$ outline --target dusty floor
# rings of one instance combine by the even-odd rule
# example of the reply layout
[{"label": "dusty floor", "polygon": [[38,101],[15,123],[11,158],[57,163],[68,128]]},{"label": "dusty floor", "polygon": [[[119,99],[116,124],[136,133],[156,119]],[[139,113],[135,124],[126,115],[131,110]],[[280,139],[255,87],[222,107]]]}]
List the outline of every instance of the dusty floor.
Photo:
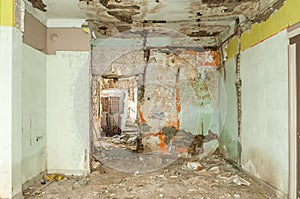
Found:
[{"label": "dusty floor", "polygon": [[154,199],[158,198],[181,199],[190,199],[192,198],[199,199],[261,199],[266,198],[273,199],[277,198],[268,188],[256,182],[252,179],[246,176],[222,159],[214,155],[199,161],[191,161],[191,159],[179,159],[172,164],[155,172],[143,173],[125,173],[109,168],[105,166],[101,166],[89,176],[84,178],[73,177],[69,176],[60,181],[55,181],[50,184],[42,185],[38,181],[34,186],[24,191],[24,198],[28,199],[37,198],[47,198],[51,199],[60,198],[85,198],[92,199],[97,198],[126,199]]}]

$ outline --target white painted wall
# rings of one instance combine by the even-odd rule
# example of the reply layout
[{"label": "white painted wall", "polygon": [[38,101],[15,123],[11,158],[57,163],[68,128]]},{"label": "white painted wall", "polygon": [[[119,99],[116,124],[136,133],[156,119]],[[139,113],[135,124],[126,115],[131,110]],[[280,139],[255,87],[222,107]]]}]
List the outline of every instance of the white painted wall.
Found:
[{"label": "white painted wall", "polygon": [[23,183],[33,178],[42,172],[46,170],[47,155],[46,152],[46,132],[47,128],[46,121],[46,72],[47,56],[41,52],[25,44],[22,45],[23,53],[22,65],[23,75],[22,80],[23,98],[22,96],[23,104],[22,120],[23,122],[23,137],[22,150],[23,148],[22,157]]},{"label": "white painted wall", "polygon": [[241,53],[241,61],[242,97],[242,116],[241,133],[242,155],[242,167],[249,172],[265,181],[283,192],[288,193],[288,138],[288,36],[286,31],[283,31],[269,39]]},{"label": "white painted wall", "polygon": [[22,104],[22,44],[22,33],[17,30],[13,27],[12,34],[12,39],[13,37],[12,44],[13,48],[12,53],[12,108],[12,146],[11,144],[12,150],[12,180],[13,188],[12,190],[13,196],[19,196],[22,192],[22,169],[21,165],[22,159]]},{"label": "white painted wall", "polygon": [[21,193],[22,189],[21,177],[22,175],[22,135],[21,131],[22,105],[22,92],[21,87],[22,75],[21,64],[22,57],[21,38],[21,33],[12,27],[0,27],[0,97],[1,95],[0,104],[0,158],[0,198],[10,198]]},{"label": "white painted wall", "polygon": [[57,52],[57,55],[51,55],[47,57],[47,167],[49,172],[61,172],[70,175],[80,175],[87,174],[89,169],[88,143],[89,137],[89,60],[88,62],[89,52]]}]

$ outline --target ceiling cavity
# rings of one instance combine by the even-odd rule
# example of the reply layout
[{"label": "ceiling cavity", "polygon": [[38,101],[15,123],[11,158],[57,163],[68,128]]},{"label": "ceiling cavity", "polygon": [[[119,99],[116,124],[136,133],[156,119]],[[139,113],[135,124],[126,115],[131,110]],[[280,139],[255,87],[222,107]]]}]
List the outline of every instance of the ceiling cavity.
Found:
[{"label": "ceiling cavity", "polygon": [[143,27],[155,27],[171,29],[196,39],[202,38],[210,40],[213,38],[219,42],[225,41],[232,34],[236,31],[236,27],[237,23],[241,23],[246,21],[252,23],[260,22],[266,20],[274,11],[279,9],[283,4],[285,0],[195,0],[79,0],[79,7],[92,22],[92,28],[96,36],[102,38],[112,36],[120,32],[132,30]]},{"label": "ceiling cavity", "polygon": [[139,28],[150,27],[170,29],[191,37],[196,41],[200,41],[209,47],[217,46],[228,40],[230,36],[237,33],[238,27],[244,31],[250,28],[252,23],[259,23],[266,20],[277,10],[281,8],[285,0],[59,0],[27,0],[36,8],[46,13],[46,17],[49,19],[53,18],[58,19],[64,18],[71,19],[84,18],[89,20],[89,26],[92,30],[96,38],[104,38],[112,36],[125,31],[132,31]]}]

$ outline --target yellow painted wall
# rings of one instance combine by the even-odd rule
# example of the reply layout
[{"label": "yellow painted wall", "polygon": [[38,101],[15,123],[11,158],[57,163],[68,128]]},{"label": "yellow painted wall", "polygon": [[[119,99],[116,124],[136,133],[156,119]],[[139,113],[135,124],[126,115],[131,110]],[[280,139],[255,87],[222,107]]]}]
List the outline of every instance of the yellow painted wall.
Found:
[{"label": "yellow painted wall", "polygon": [[238,52],[239,39],[238,36],[236,36],[233,38],[232,39],[226,48],[227,58],[228,60],[233,58]]},{"label": "yellow painted wall", "polygon": [[[240,39],[241,45],[241,50],[243,51],[251,47],[272,36],[276,34],[282,30],[299,22],[300,22],[300,0],[286,0],[283,6],[277,11],[272,15],[271,15],[267,21],[257,24],[253,24],[250,30],[242,34]],[[228,59],[233,58],[236,53],[237,53],[236,49],[237,43],[236,39],[232,39],[226,49],[227,57]]]},{"label": "yellow painted wall", "polygon": [[13,26],[15,25],[14,14],[14,0],[0,0],[0,26]]}]

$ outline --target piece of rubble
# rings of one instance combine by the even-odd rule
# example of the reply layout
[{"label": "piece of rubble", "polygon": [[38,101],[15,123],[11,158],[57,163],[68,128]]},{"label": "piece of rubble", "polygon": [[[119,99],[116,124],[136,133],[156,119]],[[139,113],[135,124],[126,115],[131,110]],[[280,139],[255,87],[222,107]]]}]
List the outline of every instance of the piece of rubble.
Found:
[{"label": "piece of rubble", "polygon": [[72,186],[73,189],[79,187],[83,186],[87,186],[89,183],[89,179],[87,178],[82,178],[84,179],[80,179],[78,180],[73,183],[73,188]]},{"label": "piece of rubble", "polygon": [[92,171],[97,170],[98,167],[102,165],[101,164],[100,162],[95,160],[95,159],[92,158],[91,161],[91,167]]},{"label": "piece of rubble", "polygon": [[203,158],[213,154],[219,147],[219,141],[217,140],[211,140],[211,141],[203,143],[203,147],[204,151],[203,153],[199,154],[199,158],[200,160],[203,159]]},{"label": "piece of rubble", "polygon": [[101,174],[105,173],[105,171],[103,167],[103,164],[95,159],[93,158],[91,158],[91,169],[94,174]]},{"label": "piece of rubble", "polygon": [[186,162],[188,163],[183,164],[182,168],[186,170],[203,170],[203,166],[198,162]]},{"label": "piece of rubble", "polygon": [[182,181],[186,184],[190,184],[194,185],[195,184],[199,185],[203,183],[203,181],[205,184],[205,181],[204,181],[198,176],[194,176],[196,177],[192,177],[186,180],[184,180]]},{"label": "piece of rubble", "polygon": [[220,172],[220,168],[217,166],[210,168],[209,171],[210,173],[219,174]]},{"label": "piece of rubble", "polygon": [[232,183],[232,182],[240,186],[242,185],[249,186],[251,185],[251,183],[237,175],[233,175],[235,176],[232,176],[226,179],[227,183]]},{"label": "piece of rubble", "polygon": [[127,141],[128,144],[133,143],[135,143],[137,139],[137,136],[133,136],[135,137],[130,137]]}]

